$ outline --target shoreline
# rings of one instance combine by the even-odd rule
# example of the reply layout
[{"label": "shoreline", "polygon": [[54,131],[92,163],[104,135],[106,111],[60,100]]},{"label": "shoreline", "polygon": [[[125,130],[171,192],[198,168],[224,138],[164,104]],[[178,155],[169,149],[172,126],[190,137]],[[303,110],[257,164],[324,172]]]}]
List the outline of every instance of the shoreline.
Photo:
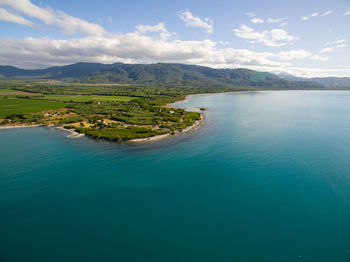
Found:
[{"label": "shoreline", "polygon": [[57,129],[62,131],[70,133],[68,136],[65,137],[70,138],[78,138],[86,135],[77,132],[73,130],[63,128],[62,126],[54,126],[39,124],[37,125],[23,125],[5,126],[0,126],[0,130],[14,129],[19,128],[27,128],[40,127],[44,127]]},{"label": "shoreline", "polygon": [[[201,119],[194,122],[194,124],[185,128],[181,131],[175,131],[174,134],[169,134],[171,133],[161,135],[157,135],[152,137],[142,138],[132,139],[125,142],[132,143],[140,143],[157,141],[172,137],[174,137],[178,135],[187,133],[191,131],[197,130],[203,123],[205,119],[204,113],[200,113],[200,117]],[[207,95],[205,94],[188,94],[190,95],[186,95],[185,99],[177,101],[176,102],[165,105],[165,107],[170,108],[181,108],[183,107],[174,106],[174,104],[187,101],[190,97],[198,95]]]},{"label": "shoreline", "polygon": [[53,128],[66,132],[71,133],[65,138],[71,138],[73,139],[78,138],[84,136],[85,136],[85,134],[79,133],[71,129],[67,129],[62,126],[46,126],[52,128]]},{"label": "shoreline", "polygon": [[34,127],[38,127],[41,125],[14,125],[12,126],[0,126],[0,130],[12,129],[21,128],[29,128]]},{"label": "shoreline", "polygon": [[181,130],[183,131],[175,131],[174,134],[169,134],[171,133],[161,135],[157,135],[152,137],[142,138],[132,139],[125,142],[132,143],[147,142],[151,142],[161,140],[183,134],[187,133],[191,131],[197,130],[203,123],[205,119],[204,114],[202,113],[200,113],[201,119],[194,122],[194,124],[183,129]]},{"label": "shoreline", "polygon": [[[186,127],[180,131],[176,130],[173,135],[169,133],[145,138],[138,138],[129,140],[124,142],[130,143],[150,142],[162,140],[167,138],[174,137],[178,135],[187,133],[191,131],[197,130],[203,123],[205,119],[204,113],[200,113],[200,120],[196,120],[191,126]],[[67,129],[62,126],[45,125],[41,124],[35,125],[18,125],[0,126],[0,130],[20,128],[43,127],[53,128],[65,132],[70,133],[65,137],[73,139],[78,138],[85,136],[85,134],[79,133],[72,129]],[[183,108],[172,105],[176,103],[184,102],[193,96],[200,95],[208,95],[206,94],[190,94],[186,95],[185,99],[171,103],[164,106],[166,107],[171,108]],[[214,94],[213,92],[208,94]],[[215,94],[222,93],[220,92]]]}]

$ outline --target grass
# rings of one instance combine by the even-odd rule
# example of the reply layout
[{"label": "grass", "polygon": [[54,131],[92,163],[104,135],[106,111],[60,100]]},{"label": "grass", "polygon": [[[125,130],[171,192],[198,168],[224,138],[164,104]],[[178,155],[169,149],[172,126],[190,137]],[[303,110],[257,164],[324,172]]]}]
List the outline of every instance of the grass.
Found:
[{"label": "grass", "polygon": [[6,96],[23,95],[33,95],[32,93],[21,91],[11,89],[1,88],[0,89],[0,96]]},{"label": "grass", "polygon": [[10,92],[15,92],[15,90],[9,89],[1,89],[0,87],[0,94],[4,92],[7,92],[5,93]]},{"label": "grass", "polygon": [[7,118],[0,122],[1,125],[8,125],[34,123],[48,125],[62,125],[73,129],[92,137],[117,141],[123,141],[135,138],[149,137],[161,134],[171,133],[191,125],[200,117],[198,113],[190,113],[182,109],[162,107],[174,101],[184,99],[186,94],[198,92],[197,89],[138,86],[117,86],[93,85],[85,86],[68,83],[53,83],[25,82],[21,84],[14,82],[9,82],[0,87],[0,118]]},{"label": "grass", "polygon": [[127,102],[134,98],[126,96],[108,96],[88,95],[46,95],[41,97],[37,97],[36,99],[45,100],[51,100],[63,102],[85,102],[92,101],[96,102],[101,101],[122,101]]},{"label": "grass", "polygon": [[12,114],[27,114],[44,111],[66,107],[68,105],[67,103],[52,101],[34,100],[30,99],[8,98],[0,98],[0,118],[3,118]]}]

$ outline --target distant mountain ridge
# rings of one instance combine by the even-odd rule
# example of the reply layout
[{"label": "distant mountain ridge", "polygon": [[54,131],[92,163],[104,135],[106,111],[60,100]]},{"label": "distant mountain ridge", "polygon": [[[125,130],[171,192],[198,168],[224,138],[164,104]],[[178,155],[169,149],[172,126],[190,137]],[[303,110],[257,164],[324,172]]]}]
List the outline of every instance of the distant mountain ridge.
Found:
[{"label": "distant mountain ridge", "polygon": [[307,81],[289,81],[272,74],[266,72],[262,72],[246,69],[215,69],[207,67],[192,65],[164,63],[150,64],[127,64],[119,63],[111,64],[89,63],[78,63],[70,65],[50,67],[45,69],[27,70],[18,68],[11,66],[0,66],[0,77],[7,79],[74,79],[74,81],[90,83],[117,83],[168,86],[214,87],[221,88],[244,87],[272,89],[321,89],[325,87],[321,84]]},{"label": "distant mountain ridge", "polygon": [[0,75],[6,78],[55,78],[59,79],[64,78],[78,78],[89,75],[111,65],[96,63],[86,63],[80,62],[82,63],[78,63],[64,66],[57,66],[51,67],[44,69],[37,69],[31,70],[21,69],[11,66],[0,66]]},{"label": "distant mountain ridge", "polygon": [[298,77],[285,73],[281,73],[283,74],[278,74],[278,76],[286,80],[292,81],[296,81],[315,82],[324,85],[328,87],[350,87],[350,77],[322,77],[306,78]]}]

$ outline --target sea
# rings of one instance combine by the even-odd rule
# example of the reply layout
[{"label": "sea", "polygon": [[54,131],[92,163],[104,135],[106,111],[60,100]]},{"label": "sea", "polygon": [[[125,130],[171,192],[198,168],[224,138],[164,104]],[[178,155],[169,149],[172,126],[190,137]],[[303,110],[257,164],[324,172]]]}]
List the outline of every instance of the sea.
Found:
[{"label": "sea", "polygon": [[64,261],[172,262],[292,262],[296,261],[323,262],[350,262],[350,91],[261,91],[197,95],[175,105],[196,111],[200,107],[206,107],[204,124],[197,130],[159,141],[135,144],[100,141],[85,137],[74,139],[66,138],[67,133],[50,128],[24,128],[0,130],[0,262],[60,262]]}]

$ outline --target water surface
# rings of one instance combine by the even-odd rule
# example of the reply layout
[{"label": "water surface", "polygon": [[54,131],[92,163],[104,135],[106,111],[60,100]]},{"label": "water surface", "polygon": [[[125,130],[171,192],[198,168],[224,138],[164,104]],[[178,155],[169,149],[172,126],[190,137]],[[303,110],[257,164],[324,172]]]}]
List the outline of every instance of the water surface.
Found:
[{"label": "water surface", "polygon": [[350,261],[350,92],[284,91],[280,92],[252,92],[193,96],[188,101],[177,104],[190,108],[207,107],[205,125],[197,131],[158,142],[135,145],[112,143],[85,138],[67,139],[62,131],[45,128],[0,130],[0,262],[81,261],[171,261],[264,261]]}]

